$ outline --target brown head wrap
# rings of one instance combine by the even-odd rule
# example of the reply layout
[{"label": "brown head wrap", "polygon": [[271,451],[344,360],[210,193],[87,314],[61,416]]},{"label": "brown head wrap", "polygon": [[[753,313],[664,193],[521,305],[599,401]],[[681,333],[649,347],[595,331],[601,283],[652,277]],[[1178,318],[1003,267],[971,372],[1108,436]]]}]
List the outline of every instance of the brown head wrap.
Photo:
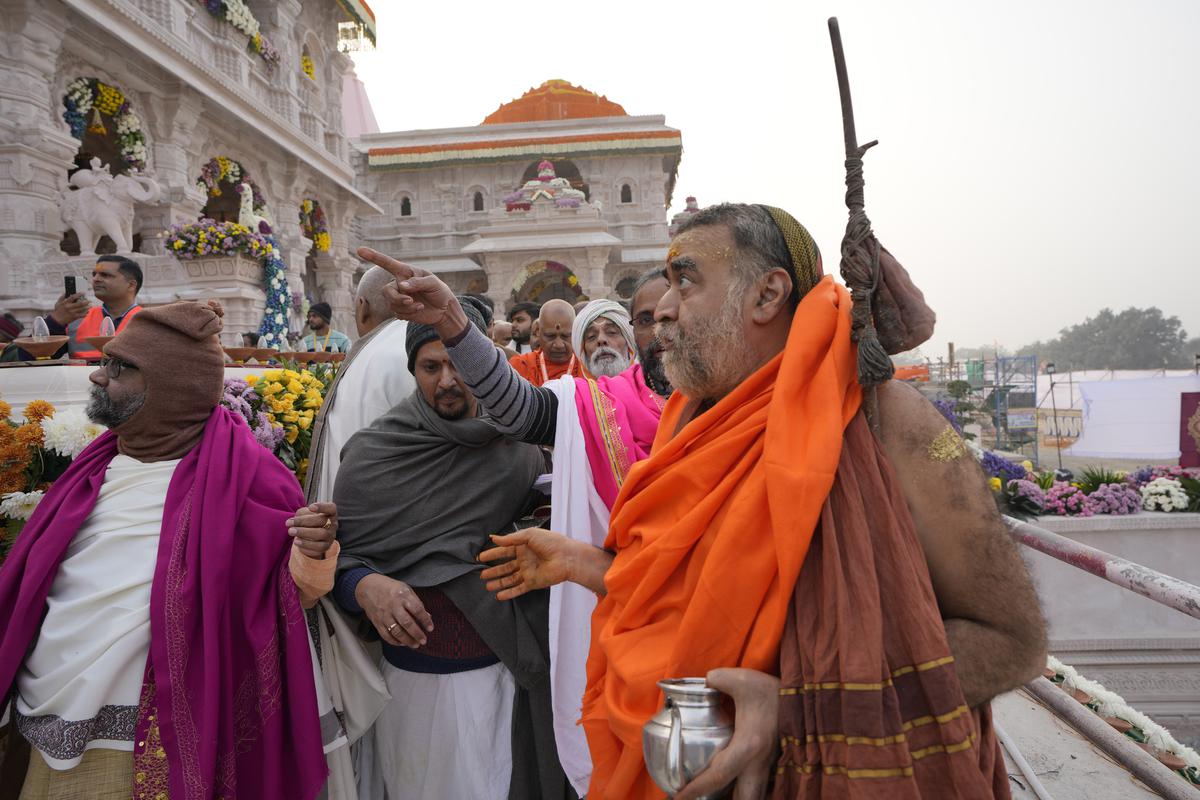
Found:
[{"label": "brown head wrap", "polygon": [[126,422],[114,429],[121,453],[145,462],[160,461],[182,457],[200,440],[205,426],[222,394],[225,358],[217,336],[222,328],[221,319],[213,308],[193,302],[180,302],[139,312],[118,336],[105,346],[104,353],[132,364],[141,371],[146,385],[146,397],[142,408]]}]

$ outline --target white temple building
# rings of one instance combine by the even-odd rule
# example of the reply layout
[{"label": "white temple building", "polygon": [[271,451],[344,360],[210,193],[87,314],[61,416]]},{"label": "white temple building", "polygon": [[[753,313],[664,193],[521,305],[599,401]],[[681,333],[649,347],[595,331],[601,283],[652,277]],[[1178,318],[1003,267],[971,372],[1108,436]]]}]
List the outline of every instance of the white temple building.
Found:
[{"label": "white temple building", "polygon": [[565,81],[552,80],[495,110],[479,126],[367,134],[355,140],[357,184],[385,213],[362,219],[364,244],[441,275],[455,290],[486,293],[502,308],[523,300],[629,297],[636,276],[665,259],[669,239],[667,216],[682,150],[681,132],[667,126],[663,116],[629,116],[620,105]]},{"label": "white temple building", "polygon": [[[253,213],[268,220],[285,262],[293,331],[297,328],[304,296],[332,304],[335,327],[352,331],[352,280],[359,263],[351,254],[351,221],[379,211],[355,186],[342,96],[347,87],[360,93],[350,58],[341,51],[375,38],[373,15],[362,0],[1,0],[6,25],[0,65],[0,306],[28,325],[34,315],[47,313],[63,290],[63,276],[73,274],[86,294],[95,257],[78,233],[86,223],[102,233],[96,252],[124,251],[143,265],[146,279],[139,301],[151,305],[179,299],[216,297],[225,301],[229,335],[257,329],[264,307],[263,269],[251,259],[178,259],[164,249],[164,233],[173,223],[239,219],[238,184],[247,182],[253,189]],[[374,116],[355,98],[352,135],[372,131]],[[119,242],[121,224],[127,224],[132,242]]]}]

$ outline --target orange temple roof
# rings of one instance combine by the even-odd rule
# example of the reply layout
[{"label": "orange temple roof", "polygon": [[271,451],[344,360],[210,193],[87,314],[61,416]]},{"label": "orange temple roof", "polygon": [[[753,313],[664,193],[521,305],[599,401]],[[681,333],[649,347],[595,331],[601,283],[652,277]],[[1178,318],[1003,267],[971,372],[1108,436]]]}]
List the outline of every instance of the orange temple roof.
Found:
[{"label": "orange temple roof", "polygon": [[535,89],[531,89],[519,98],[503,105],[483,120],[483,125],[581,118],[628,116],[622,106],[592,92],[563,80],[551,79]]}]

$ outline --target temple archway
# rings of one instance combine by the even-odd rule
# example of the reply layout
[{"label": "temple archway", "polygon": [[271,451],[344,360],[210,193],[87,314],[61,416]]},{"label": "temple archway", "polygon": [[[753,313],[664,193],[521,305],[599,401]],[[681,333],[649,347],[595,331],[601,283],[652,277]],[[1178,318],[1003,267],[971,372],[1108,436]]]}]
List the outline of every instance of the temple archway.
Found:
[{"label": "temple archway", "polygon": [[256,213],[261,215],[265,209],[265,200],[249,173],[238,161],[224,156],[218,156],[211,159],[201,167],[200,175],[197,179],[197,186],[206,193],[208,199],[200,216],[220,222],[238,222],[241,200],[238,187],[242,182],[249,183],[253,194],[253,207]]},{"label": "temple archway", "polygon": [[[122,90],[95,77],[77,77],[68,84],[62,99],[62,118],[80,144],[72,165],[68,170],[68,179],[81,169],[89,168],[91,159],[98,158],[113,175],[142,172],[147,165],[148,151],[141,121]],[[80,248],[76,232],[68,226],[60,242],[61,251],[72,256],[79,256]],[[101,236],[96,247],[97,254],[116,253],[116,246],[108,236]],[[140,250],[142,235],[135,232],[132,245],[135,252]]]},{"label": "temple archway", "polygon": [[518,275],[513,285],[512,296],[513,302],[526,302],[543,303],[551,299],[563,299],[574,304],[583,294],[578,278],[568,267],[558,262],[547,260],[539,260],[526,265]]}]

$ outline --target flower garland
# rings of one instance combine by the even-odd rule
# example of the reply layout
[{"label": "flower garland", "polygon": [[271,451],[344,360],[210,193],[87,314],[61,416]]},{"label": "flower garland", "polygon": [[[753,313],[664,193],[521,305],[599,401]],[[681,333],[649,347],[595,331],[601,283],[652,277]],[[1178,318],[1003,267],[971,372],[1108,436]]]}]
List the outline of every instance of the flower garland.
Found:
[{"label": "flower garland", "polygon": [[1180,743],[1164,728],[1145,714],[1133,708],[1119,695],[1097,682],[1081,676],[1075,669],[1052,656],[1047,656],[1047,678],[1074,697],[1127,737],[1149,748],[1150,753],[1193,785],[1200,786],[1200,754]]},{"label": "flower garland", "polygon": [[301,65],[303,73],[311,80],[315,81],[315,64],[312,58],[306,53],[301,56]]},{"label": "flower garland", "polygon": [[300,223],[305,237],[313,241],[316,249],[321,252],[329,252],[331,245],[331,240],[325,215],[318,201],[309,199],[302,200],[300,215]]},{"label": "flower garland", "polygon": [[206,192],[209,197],[218,197],[222,195],[221,183],[226,183],[236,186],[244,182],[250,183],[253,193],[253,208],[256,213],[262,213],[265,209],[265,199],[245,168],[237,161],[224,156],[218,156],[211,159],[202,166],[196,182],[197,187]]},{"label": "flower garland", "polygon": [[210,14],[228,23],[248,38],[247,50],[260,56],[272,68],[280,62],[280,53],[261,33],[259,23],[243,0],[198,0]]},{"label": "flower garland", "polygon": [[95,78],[77,78],[69,84],[63,99],[64,108],[63,119],[69,126],[72,136],[82,141],[88,131],[103,134],[107,132],[101,119],[97,127],[95,120],[89,128],[88,117],[97,113],[112,118],[122,158],[133,171],[145,170],[148,154],[145,136],[140,118],[133,112],[127,99],[120,90]]},{"label": "flower garland", "polygon": [[233,222],[219,223],[211,219],[202,219],[196,223],[176,224],[167,232],[166,245],[169,252],[182,260],[206,257],[230,257],[240,254],[260,261],[263,268],[263,284],[266,297],[266,308],[259,332],[261,346],[265,348],[287,349],[287,313],[290,300],[286,278],[286,267],[281,257],[279,247],[273,236],[250,231],[247,227]]}]

